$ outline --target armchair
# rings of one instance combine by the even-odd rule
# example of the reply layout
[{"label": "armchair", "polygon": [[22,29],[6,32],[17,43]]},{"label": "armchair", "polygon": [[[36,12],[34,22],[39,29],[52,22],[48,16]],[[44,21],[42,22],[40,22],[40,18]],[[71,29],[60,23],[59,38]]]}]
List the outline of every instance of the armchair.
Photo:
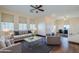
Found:
[{"label": "armchair", "polygon": [[60,37],[58,36],[47,36],[47,44],[50,45],[60,45],[61,44]]}]

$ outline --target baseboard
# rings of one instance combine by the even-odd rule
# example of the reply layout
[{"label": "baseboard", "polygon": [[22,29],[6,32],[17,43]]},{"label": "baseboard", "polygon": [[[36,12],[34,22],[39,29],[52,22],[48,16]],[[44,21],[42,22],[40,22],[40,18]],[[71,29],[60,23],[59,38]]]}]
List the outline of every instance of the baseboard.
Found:
[{"label": "baseboard", "polygon": [[60,44],[46,44],[49,46],[60,46]]},{"label": "baseboard", "polygon": [[36,36],[45,37],[46,37],[46,36],[38,34],[36,34]]},{"label": "baseboard", "polygon": [[79,43],[71,41],[68,42],[70,43],[79,45]]},{"label": "baseboard", "polygon": [[24,41],[25,40],[19,40],[17,41],[13,42],[16,43]]}]

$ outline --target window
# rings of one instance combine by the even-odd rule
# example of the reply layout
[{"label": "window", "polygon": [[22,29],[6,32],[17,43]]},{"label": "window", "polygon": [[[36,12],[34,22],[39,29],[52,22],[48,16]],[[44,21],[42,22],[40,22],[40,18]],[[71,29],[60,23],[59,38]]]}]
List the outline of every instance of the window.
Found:
[{"label": "window", "polygon": [[27,24],[24,24],[20,23],[19,26],[19,30],[27,30]]},{"label": "window", "polygon": [[46,33],[46,28],[45,23],[39,23],[38,26],[38,34],[43,35],[47,34]]},{"label": "window", "polygon": [[0,23],[0,32],[1,30],[1,21]]},{"label": "window", "polygon": [[56,29],[56,26],[51,24],[47,24],[46,28],[47,30],[47,32],[45,32],[50,34],[52,33],[55,33]]},{"label": "window", "polygon": [[67,29],[68,30],[70,26],[68,25],[64,25],[64,29]]},{"label": "window", "polygon": [[10,22],[1,22],[1,28],[2,30],[7,29],[12,30],[13,32],[14,28],[14,24]]},{"label": "window", "polygon": [[36,25],[34,24],[30,24],[30,30],[36,30]]}]

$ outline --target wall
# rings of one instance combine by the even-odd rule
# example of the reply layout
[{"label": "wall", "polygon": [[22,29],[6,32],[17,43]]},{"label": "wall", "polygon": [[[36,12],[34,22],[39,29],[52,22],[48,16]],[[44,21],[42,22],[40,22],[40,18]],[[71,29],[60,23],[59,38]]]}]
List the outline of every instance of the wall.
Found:
[{"label": "wall", "polygon": [[79,31],[79,18],[74,18],[69,20],[70,24],[70,32],[68,33],[72,34],[70,33],[74,34],[77,34]]},{"label": "wall", "polygon": [[70,24],[69,37],[69,41],[75,42],[79,43],[79,18],[73,18],[69,20]]},{"label": "wall", "polygon": [[68,33],[77,34],[79,31],[79,18],[72,18],[74,19],[70,19],[70,32]]}]

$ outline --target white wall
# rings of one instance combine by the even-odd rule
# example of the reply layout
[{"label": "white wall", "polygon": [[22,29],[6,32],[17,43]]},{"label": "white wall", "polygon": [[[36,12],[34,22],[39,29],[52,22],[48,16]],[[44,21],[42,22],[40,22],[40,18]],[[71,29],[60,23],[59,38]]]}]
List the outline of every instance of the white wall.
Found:
[{"label": "white wall", "polygon": [[70,35],[69,37],[69,41],[79,43],[79,34],[74,34],[76,35]]},{"label": "white wall", "polygon": [[70,24],[69,37],[69,41],[75,42],[79,43],[79,18],[72,18],[74,19],[70,19]]}]

